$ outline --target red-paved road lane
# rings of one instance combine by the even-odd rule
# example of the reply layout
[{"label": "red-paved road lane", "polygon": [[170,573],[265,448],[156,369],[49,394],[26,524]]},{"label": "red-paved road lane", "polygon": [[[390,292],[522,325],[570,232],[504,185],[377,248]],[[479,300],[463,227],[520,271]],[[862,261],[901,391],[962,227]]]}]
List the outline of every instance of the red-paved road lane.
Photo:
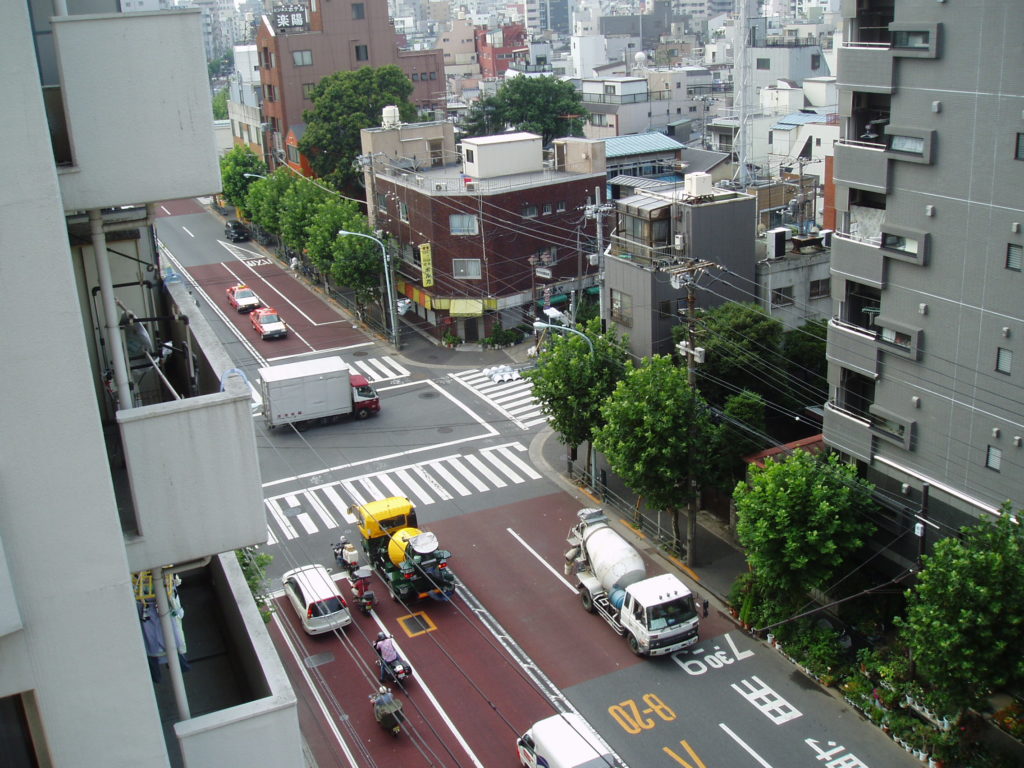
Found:
[{"label": "red-paved road lane", "polygon": [[156,216],[161,217],[191,214],[204,212],[206,210],[195,198],[188,198],[184,199],[180,199],[165,201],[156,205]]},{"label": "red-paved road lane", "polygon": [[[230,247],[236,257],[222,262],[189,268],[189,273],[243,335],[267,359],[366,343],[367,337],[284,268],[254,245],[247,243]],[[266,305],[276,308],[290,330],[287,338],[263,341],[252,326],[248,315],[235,312],[227,302],[226,289],[238,283],[248,284]]]}]

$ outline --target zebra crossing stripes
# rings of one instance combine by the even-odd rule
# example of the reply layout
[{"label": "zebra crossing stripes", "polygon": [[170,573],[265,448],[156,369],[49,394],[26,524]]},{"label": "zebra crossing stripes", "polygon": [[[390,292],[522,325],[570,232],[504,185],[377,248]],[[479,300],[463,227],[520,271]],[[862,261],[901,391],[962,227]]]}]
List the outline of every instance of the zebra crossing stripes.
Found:
[{"label": "zebra crossing stripes", "polygon": [[419,507],[501,488],[542,478],[540,474],[521,456],[529,450],[517,441],[507,444],[485,448],[473,454],[456,454],[377,472],[347,478],[266,498],[265,503],[268,515],[268,545],[339,527],[343,523],[356,524],[355,516],[348,511],[350,506],[392,496],[406,496]]},{"label": "zebra crossing stripes", "polygon": [[363,375],[372,383],[404,378],[411,376],[411,372],[389,356],[383,356],[379,358],[371,358],[363,359],[355,357],[346,358],[346,362],[359,373]]},{"label": "zebra crossing stripes", "polygon": [[495,380],[481,368],[451,374],[452,378],[488,402],[511,421],[524,430],[546,423],[548,418],[542,414],[540,404],[534,399],[532,392],[533,382],[523,377],[506,380]]}]

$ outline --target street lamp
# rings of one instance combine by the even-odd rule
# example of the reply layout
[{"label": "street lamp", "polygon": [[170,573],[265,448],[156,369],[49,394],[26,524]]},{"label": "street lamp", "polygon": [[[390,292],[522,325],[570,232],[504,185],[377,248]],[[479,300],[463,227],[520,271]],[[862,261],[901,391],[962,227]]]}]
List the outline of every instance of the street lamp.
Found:
[{"label": "street lamp", "polygon": [[384,242],[377,237],[367,234],[345,230],[339,230],[337,234],[341,236],[356,236],[366,238],[374,241],[380,246],[383,258],[387,296],[388,309],[390,320],[390,333],[391,341],[396,350],[399,349],[399,333],[396,314],[394,292],[392,286],[390,259]]},{"label": "street lamp", "polygon": [[[549,329],[555,331],[569,333],[582,337],[588,344],[591,356],[596,364],[596,351],[592,340],[584,333],[576,329],[566,326],[547,323],[537,320],[532,324],[535,330]],[[598,492],[596,470],[597,472],[597,454],[591,438],[590,445],[590,470],[591,488],[596,493]]]}]

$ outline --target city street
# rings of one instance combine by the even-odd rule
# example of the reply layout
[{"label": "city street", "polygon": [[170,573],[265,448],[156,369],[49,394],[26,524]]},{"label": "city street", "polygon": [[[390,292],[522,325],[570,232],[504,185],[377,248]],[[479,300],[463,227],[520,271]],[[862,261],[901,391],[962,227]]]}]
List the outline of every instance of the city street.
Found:
[{"label": "city street", "polygon": [[[570,708],[581,712],[625,763],[633,768],[683,766],[694,768],[811,768],[884,768],[920,765],[844,702],[809,679],[773,649],[738,630],[729,617],[712,607],[695,649],[652,660],[639,659],[600,617],[586,613],[574,586],[563,574],[568,531],[579,508],[597,504],[556,476],[564,467],[564,448],[548,430],[524,380],[495,383],[481,372],[502,352],[451,354],[436,363],[429,343],[416,337],[399,352],[360,329],[255,242],[226,243],[222,217],[191,201],[171,201],[157,222],[168,265],[188,279],[202,311],[215,321],[236,364],[255,384],[260,366],[337,354],[375,384],[381,399],[380,414],[300,432],[287,427],[272,430],[254,414],[266,512],[270,586],[279,593],[283,571],[311,562],[332,568],[344,595],[350,588],[334,563],[331,546],[343,535],[358,546],[360,536],[348,507],[388,496],[406,496],[415,504],[420,527],[436,533],[462,586],[451,601],[402,604],[390,599],[382,582],[374,585],[381,602],[370,617],[353,610],[353,624],[330,635],[306,636],[290,604],[278,596],[270,630],[300,701],[300,717],[309,750],[318,766],[516,766],[515,737],[537,720]],[[380,630],[392,634],[416,673],[406,692],[398,692],[408,722],[396,739],[375,724],[368,697],[378,686],[372,641]],[[265,302],[279,310],[290,328],[288,338],[264,342],[226,301],[225,289],[243,281]],[[645,555],[649,574],[665,570],[666,560]],[[699,594],[701,584],[680,572]]]}]

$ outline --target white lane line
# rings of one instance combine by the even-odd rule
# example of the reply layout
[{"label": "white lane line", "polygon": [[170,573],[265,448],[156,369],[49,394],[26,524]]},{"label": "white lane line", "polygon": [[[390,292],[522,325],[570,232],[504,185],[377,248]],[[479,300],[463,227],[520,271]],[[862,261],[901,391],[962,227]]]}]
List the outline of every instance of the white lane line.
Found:
[{"label": "white lane line", "polygon": [[326,706],[321,696],[308,673],[304,662],[284,627],[277,611],[272,614],[273,620],[277,626],[296,663],[297,668],[305,681],[312,695],[320,709],[328,726],[333,734],[338,744],[345,755],[351,768],[360,768],[354,756],[337,727],[334,718]]},{"label": "white lane line", "polygon": [[172,215],[170,211],[163,205],[159,206],[163,212],[168,216]]},{"label": "white lane line", "polygon": [[182,227],[183,231],[191,237],[195,239],[195,235],[187,228],[183,226]]},{"label": "white lane line", "polygon": [[[424,680],[422,676],[417,676],[417,687],[424,692],[438,713],[457,741],[461,745],[476,768],[485,768],[477,757],[447,714]],[[372,615],[380,630],[390,635],[388,628],[374,611]],[[392,639],[400,656],[405,659],[409,659],[409,656],[402,652],[397,640]]]},{"label": "white lane line", "polygon": [[546,561],[511,528],[506,528],[507,532],[513,536],[535,559],[548,570],[562,583],[571,591],[576,593],[577,589],[560,573],[555,569]]},{"label": "white lane line", "polygon": [[772,766],[762,758],[758,754],[723,723],[719,723],[719,727],[725,731],[730,737],[764,768],[772,768]]}]

